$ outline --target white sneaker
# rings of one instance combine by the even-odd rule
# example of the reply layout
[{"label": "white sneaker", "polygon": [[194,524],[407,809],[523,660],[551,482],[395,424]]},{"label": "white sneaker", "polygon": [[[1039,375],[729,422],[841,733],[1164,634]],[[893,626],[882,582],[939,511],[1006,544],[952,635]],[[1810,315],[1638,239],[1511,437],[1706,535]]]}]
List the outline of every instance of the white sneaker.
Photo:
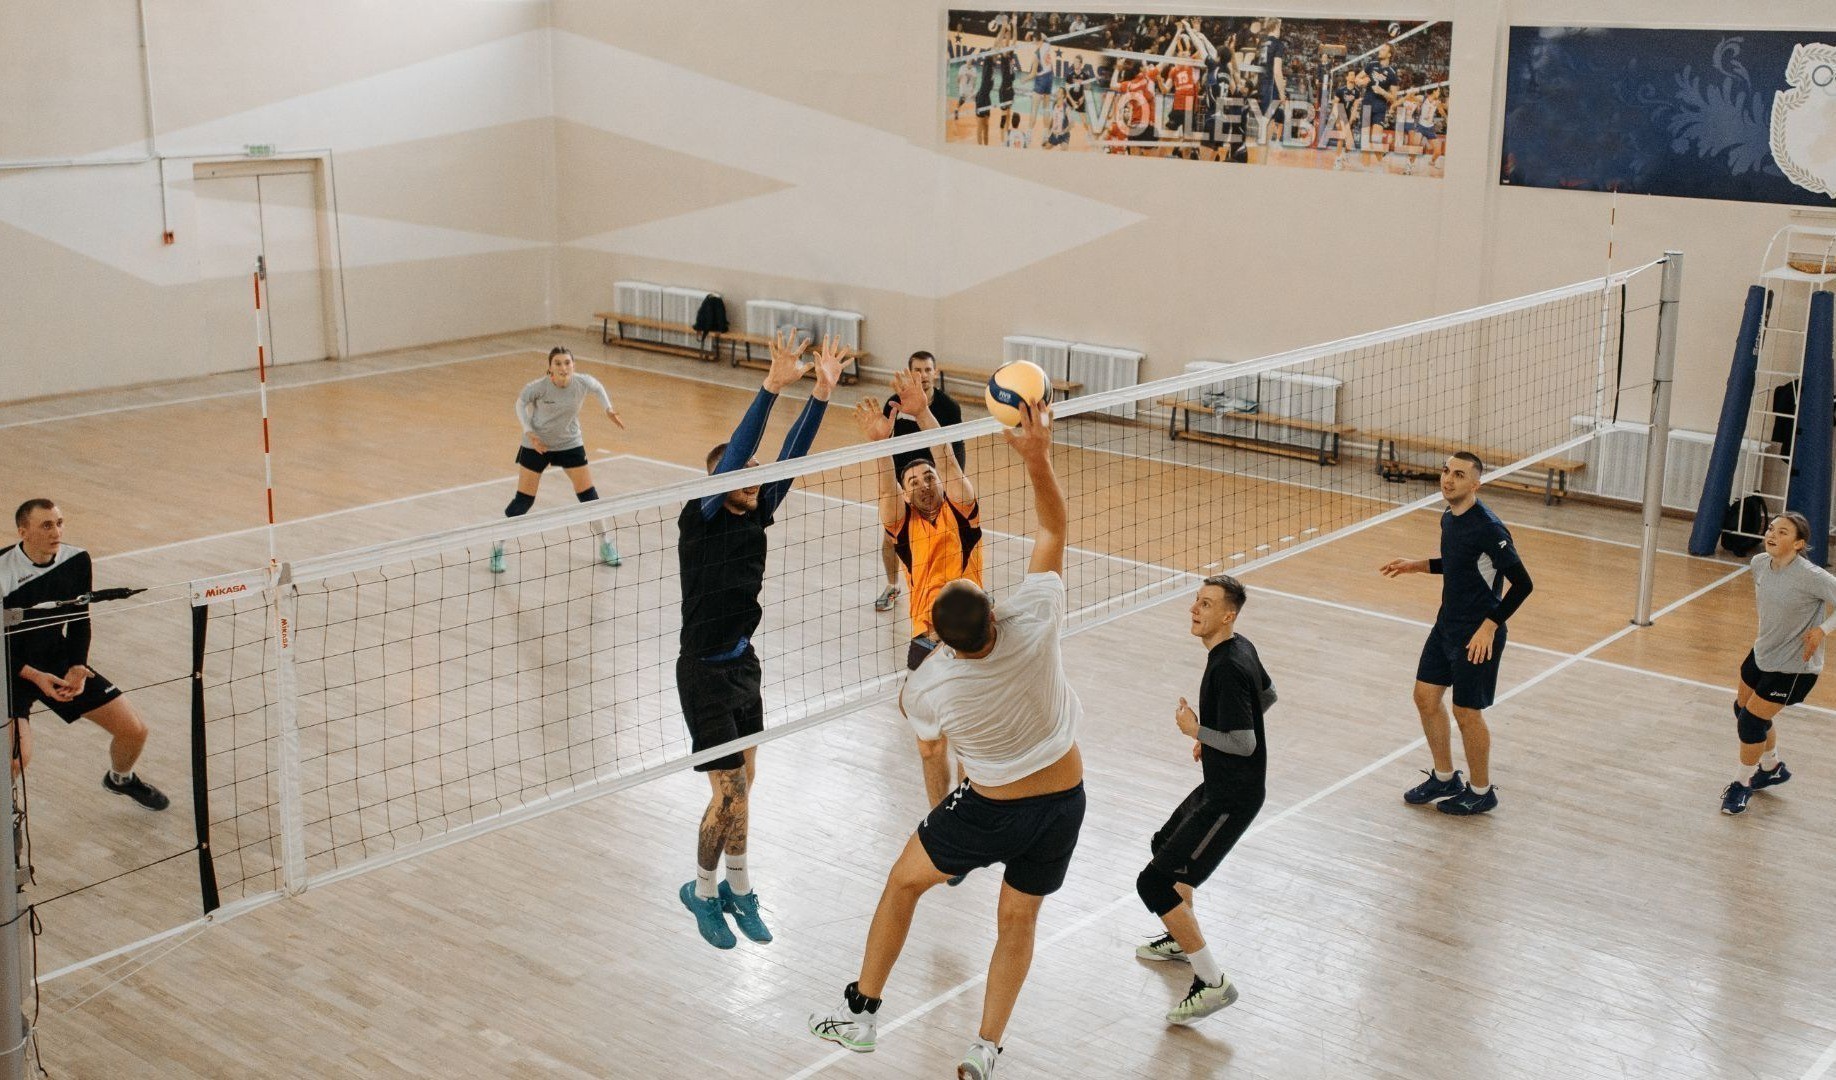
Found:
[{"label": "white sneaker", "polygon": [[1157,938],[1137,947],[1135,951],[1138,958],[1157,961],[1186,960],[1186,954],[1170,933],[1165,933]]},{"label": "white sneaker", "polygon": [[877,1015],[872,1013],[854,1013],[845,1000],[837,1010],[827,1014],[814,1013],[809,1016],[809,1028],[812,1034],[857,1053],[870,1053],[875,1049],[877,1034]]},{"label": "white sneaker", "polygon": [[1001,1049],[993,1044],[979,1039],[969,1047],[957,1069],[958,1080],[990,1080],[993,1076]]},{"label": "white sneaker", "polygon": [[1195,976],[1187,995],[1166,1014],[1168,1023],[1184,1025],[1211,1015],[1233,1004],[1238,998],[1238,992],[1226,975],[1216,986],[1207,984],[1201,979]]}]

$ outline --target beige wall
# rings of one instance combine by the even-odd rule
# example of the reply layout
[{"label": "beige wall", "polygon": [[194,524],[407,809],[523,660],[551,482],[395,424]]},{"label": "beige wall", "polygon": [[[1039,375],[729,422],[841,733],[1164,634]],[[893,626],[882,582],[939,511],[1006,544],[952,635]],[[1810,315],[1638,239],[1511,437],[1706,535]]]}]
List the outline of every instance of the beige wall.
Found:
[{"label": "beige wall", "polygon": [[[1150,377],[1177,372],[1191,358],[1245,358],[1598,275],[1602,271],[1608,196],[1500,188],[1495,179],[1505,29],[1511,24],[1725,25],[1734,18],[1710,0],[1626,0],[1611,9],[1581,0],[1434,0],[1405,14],[1453,20],[1454,126],[1444,180],[1004,151],[942,143],[937,44],[948,3],[813,1],[778,10],[606,0],[465,4],[195,5],[149,0],[149,34],[161,152],[196,155],[265,141],[325,158],[349,349],[356,353],[552,322],[586,326],[620,277],[721,290],[737,322],[744,299],[774,297],[862,311],[875,358],[894,364],[914,347],[985,364],[1008,333],[1045,335],[1143,349]],[[23,301],[0,311],[8,399],[194,371],[205,287],[188,231],[190,159],[166,166],[163,203],[179,242],[159,245],[162,179],[153,164],[0,172],[0,290]],[[131,4],[103,5],[108,17],[77,18],[74,5],[31,0],[0,13],[0,159],[144,154],[137,26]],[[1743,295],[1785,207],[1627,196],[1617,206],[1619,267],[1677,248],[1689,254],[1674,420],[1683,427],[1712,427]],[[1836,27],[1825,0],[1778,0],[1741,9],[1737,20],[1757,28]],[[1296,15],[1390,18],[1404,5],[1347,0],[1332,11],[1294,7]],[[59,78],[78,58],[98,73],[81,89]]]}]

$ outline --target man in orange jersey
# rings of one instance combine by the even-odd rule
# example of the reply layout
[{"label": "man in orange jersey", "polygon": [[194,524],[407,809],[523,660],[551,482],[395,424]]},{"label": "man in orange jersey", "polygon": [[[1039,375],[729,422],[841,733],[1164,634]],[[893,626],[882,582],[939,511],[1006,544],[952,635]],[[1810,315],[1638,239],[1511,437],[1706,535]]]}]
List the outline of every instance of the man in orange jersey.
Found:
[{"label": "man in orange jersey", "polygon": [[[982,533],[976,492],[953,454],[947,451],[930,456],[905,458],[896,476],[890,467],[879,470],[879,510],[882,525],[905,572],[911,599],[912,636],[907,655],[908,670],[916,670],[939,644],[932,622],[932,605],[945,585],[962,577],[983,586]],[[947,740],[919,742],[927,796],[933,807],[942,801],[956,784]],[[895,375],[893,385],[900,415],[913,419],[921,430],[934,430],[942,426],[930,407],[919,374],[909,369]],[[879,404],[869,397],[856,407],[857,422],[869,441],[889,438],[895,418],[883,415]]]}]

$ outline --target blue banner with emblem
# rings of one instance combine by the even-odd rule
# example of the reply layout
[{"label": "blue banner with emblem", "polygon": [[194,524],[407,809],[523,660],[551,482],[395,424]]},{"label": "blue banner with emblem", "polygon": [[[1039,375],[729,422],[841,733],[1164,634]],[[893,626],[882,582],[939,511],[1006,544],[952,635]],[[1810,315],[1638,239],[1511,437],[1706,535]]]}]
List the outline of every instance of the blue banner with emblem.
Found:
[{"label": "blue banner with emblem", "polygon": [[1510,31],[1500,182],[1507,185],[1820,206],[1836,203],[1836,31],[1677,30],[1600,27],[1517,27]]}]

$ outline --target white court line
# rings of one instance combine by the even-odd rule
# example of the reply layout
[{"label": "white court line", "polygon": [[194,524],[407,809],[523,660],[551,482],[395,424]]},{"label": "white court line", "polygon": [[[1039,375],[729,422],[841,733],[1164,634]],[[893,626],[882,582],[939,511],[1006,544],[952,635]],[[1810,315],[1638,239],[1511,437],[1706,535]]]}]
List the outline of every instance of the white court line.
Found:
[{"label": "white court line", "polygon": [[[1266,819],[1258,820],[1243,836],[1245,843],[1316,803],[1366,777],[1425,744],[1425,736],[1417,738]],[[1524,681],[1497,694],[1495,706],[1544,681],[1640,627],[1632,623]],[[987,979],[984,971],[933,997],[911,1011],[880,1025],[879,1030],[889,1033],[982,984]],[[1062,928],[1043,942],[1048,948],[1138,900],[1134,894],[1125,894]],[[1653,622],[1749,570],[1745,565],[1654,613]],[[853,1055],[853,1051],[838,1049],[787,1078],[791,1080],[804,1080]],[[1822,1066],[1825,1071],[1836,1061],[1836,1057]],[[1821,1071],[1814,1078],[1807,1075],[1806,1080],[1820,1080]]]},{"label": "white court line", "polygon": [[[0,430],[80,419],[244,396],[259,395],[259,387],[196,395],[191,397],[143,402],[76,413],[0,423]],[[539,347],[532,347],[433,361],[386,370],[359,372],[272,386],[270,392],[423,370],[525,353],[541,352]]]},{"label": "white court line", "polygon": [[1803,1075],[1799,1080],[1822,1080],[1836,1063],[1836,1042],[1832,1042]]}]

